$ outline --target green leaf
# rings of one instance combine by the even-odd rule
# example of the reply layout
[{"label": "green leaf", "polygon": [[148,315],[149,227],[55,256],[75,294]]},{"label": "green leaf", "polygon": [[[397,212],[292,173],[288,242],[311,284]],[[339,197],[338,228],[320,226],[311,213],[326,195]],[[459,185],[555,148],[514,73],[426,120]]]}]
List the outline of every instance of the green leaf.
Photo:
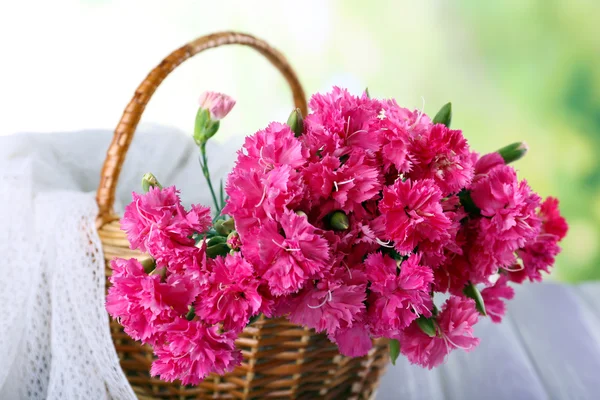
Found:
[{"label": "green leaf", "polygon": [[195,310],[194,306],[190,306],[189,309],[189,310],[185,317],[188,321],[191,321],[195,316]]},{"label": "green leaf", "polygon": [[439,124],[444,124],[445,126],[450,127],[452,116],[452,107],[451,102],[449,102],[443,106],[438,112],[433,119],[433,123],[436,124],[441,123]]},{"label": "green leaf", "polygon": [[483,298],[482,298],[481,294],[475,285],[470,283],[464,288],[463,292],[466,296],[474,300],[477,309],[481,315],[485,316],[487,315]]},{"label": "green leaf", "polygon": [[528,145],[524,142],[517,142],[506,146],[502,148],[497,151],[502,157],[506,164],[516,161],[522,158],[526,154],[528,150]]},{"label": "green leaf", "polygon": [[463,189],[458,194],[459,199],[461,204],[468,213],[475,215],[480,215],[480,209],[477,207],[472,199],[471,195],[469,190]]},{"label": "green leaf", "polygon": [[395,365],[397,359],[400,353],[400,345],[398,340],[396,339],[390,339],[389,343],[389,347],[390,357],[392,364]]},{"label": "green leaf", "polygon": [[427,318],[423,316],[422,316],[417,319],[417,323],[422,332],[429,336],[430,337],[435,337],[437,333],[436,324],[435,319],[431,318]]},{"label": "green leaf", "polygon": [[368,87],[366,87],[364,91],[364,92],[369,99],[371,98],[370,93]]}]

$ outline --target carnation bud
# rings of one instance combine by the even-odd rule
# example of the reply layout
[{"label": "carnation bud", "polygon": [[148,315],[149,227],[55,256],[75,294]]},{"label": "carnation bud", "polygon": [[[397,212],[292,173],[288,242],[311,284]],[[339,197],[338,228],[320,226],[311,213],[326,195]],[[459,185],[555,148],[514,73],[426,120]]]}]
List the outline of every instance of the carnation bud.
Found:
[{"label": "carnation bud", "polygon": [[474,300],[477,309],[481,315],[485,316],[487,315],[484,302],[480,292],[477,288],[473,283],[469,283],[464,289],[463,292],[466,296]]},{"label": "carnation bud", "polygon": [[232,230],[229,226],[225,225],[225,221],[221,219],[220,219],[215,222],[214,227],[214,228],[220,235],[227,236]]},{"label": "carnation bud", "polygon": [[418,325],[422,332],[429,336],[430,337],[435,337],[437,333],[436,324],[435,319],[431,318],[427,318],[423,316],[421,316],[416,320]]},{"label": "carnation bud", "polygon": [[193,306],[188,306],[189,310],[186,314],[185,316],[186,320],[191,321],[195,316],[195,307]]},{"label": "carnation bud", "polygon": [[294,133],[296,137],[302,135],[304,130],[304,124],[302,115],[300,109],[296,107],[291,113],[287,121],[287,124]]},{"label": "carnation bud", "polygon": [[201,95],[199,100],[200,108],[209,112],[209,118],[213,121],[218,121],[224,118],[232,109],[237,102],[229,96],[222,93],[207,91]]},{"label": "carnation bud", "polygon": [[344,212],[340,211],[336,211],[331,215],[330,222],[331,227],[335,230],[341,231],[346,230],[349,228],[349,221],[347,216]]},{"label": "carnation bud", "polygon": [[398,340],[396,339],[390,339],[389,343],[389,347],[390,357],[392,364],[395,365],[397,359],[400,353],[400,345]]},{"label": "carnation bud", "polygon": [[229,218],[231,219],[226,220],[223,222],[223,226],[230,230],[230,232],[234,230],[235,228],[235,223],[233,218]]},{"label": "carnation bud", "polygon": [[194,139],[197,145],[201,146],[206,144],[209,139],[215,135],[219,128],[220,124],[219,120],[212,120],[210,116],[210,111],[207,109],[200,108],[197,113],[195,122],[194,133]]},{"label": "carnation bud", "polygon": [[241,246],[241,241],[239,235],[236,231],[232,231],[227,237],[226,243],[231,250],[239,250]]},{"label": "carnation bud", "polygon": [[303,217],[306,217],[307,215],[306,213],[300,210],[296,211],[295,210],[296,215]]},{"label": "carnation bud", "polygon": [[520,159],[526,154],[528,150],[528,145],[524,142],[517,142],[506,146],[502,148],[497,151],[502,157],[505,163],[508,164],[512,162]]},{"label": "carnation bud", "polygon": [[448,102],[441,108],[435,116],[432,121],[435,124],[442,124],[446,126],[446,127],[450,127],[452,116],[452,107],[451,102]]},{"label": "carnation bud", "polygon": [[154,259],[152,258],[145,258],[140,262],[143,267],[144,271],[149,274],[150,273],[156,268],[156,263]]},{"label": "carnation bud", "polygon": [[149,192],[150,187],[157,187],[162,190],[162,187],[155,176],[151,173],[147,173],[143,176],[142,181],[142,188],[145,193]]}]

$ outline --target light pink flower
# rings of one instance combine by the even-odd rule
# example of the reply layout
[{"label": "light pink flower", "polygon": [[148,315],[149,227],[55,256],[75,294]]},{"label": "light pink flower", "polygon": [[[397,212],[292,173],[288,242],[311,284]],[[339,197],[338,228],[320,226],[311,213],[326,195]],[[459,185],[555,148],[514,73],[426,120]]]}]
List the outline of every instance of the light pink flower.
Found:
[{"label": "light pink flower", "polygon": [[383,192],[383,197],[379,204],[379,209],[382,215],[378,221],[378,232],[394,242],[395,249],[402,254],[409,254],[421,243],[425,241],[443,247],[450,238],[448,231],[452,224],[443,212],[441,204],[442,193],[432,179],[424,179],[416,181],[409,180],[405,181],[398,180],[392,185],[385,188]]},{"label": "light pink flower", "polygon": [[165,341],[155,347],[156,360],[152,363],[151,376],[159,376],[163,380],[170,381],[181,380],[184,385],[196,385],[211,373],[223,374],[232,370],[241,363],[242,357],[240,351],[235,349],[235,343],[236,335],[232,332],[220,332],[217,326],[208,327],[199,321],[189,321],[179,318],[168,327],[165,336]]},{"label": "light pink flower", "polygon": [[224,118],[232,109],[236,103],[234,99],[229,96],[222,93],[215,92],[209,91],[204,91],[200,97],[199,102],[201,108],[209,110],[211,119],[216,121]]},{"label": "light pink flower", "polygon": [[473,336],[473,325],[477,322],[479,313],[475,308],[474,300],[453,296],[446,301],[441,313],[437,316],[437,336],[431,337],[422,332],[416,321],[406,328],[399,336],[401,353],[405,355],[410,362],[430,369],[443,363],[445,356],[458,347],[469,352],[479,344],[479,340]]},{"label": "light pink flower", "polygon": [[400,331],[421,315],[430,317],[433,304],[430,292],[430,288],[433,281],[433,271],[428,267],[419,265],[420,255],[412,255],[397,267],[396,261],[387,255],[379,253],[371,253],[365,261],[365,270],[368,278],[371,283],[368,301],[368,319],[371,332],[376,336],[391,337],[398,335]]},{"label": "light pink flower", "polygon": [[209,324],[217,324],[222,323],[224,329],[239,332],[247,325],[250,317],[256,314],[261,306],[262,298],[258,292],[259,280],[255,277],[252,265],[242,258],[240,252],[224,257],[217,257],[212,263],[212,271],[207,288],[202,291],[196,302],[196,314],[205,322]]},{"label": "light pink flower", "polygon": [[412,138],[409,149],[411,154],[412,168],[407,177],[414,179],[433,179],[444,195],[456,193],[469,185],[473,176],[473,166],[469,147],[460,130],[452,130],[441,124],[436,124],[426,133]]},{"label": "light pink flower", "polygon": [[127,260],[116,258],[110,263],[113,273],[109,279],[111,283],[106,300],[107,311],[123,325],[126,333],[134,339],[147,343],[153,344],[161,340],[164,325],[171,323],[174,319],[188,312],[188,307],[199,291],[199,287],[194,285],[183,276],[171,275],[162,283],[160,275],[149,275],[144,272],[143,267],[135,258]]},{"label": "light pink flower", "polygon": [[287,211],[281,216],[280,223],[283,233],[280,233],[278,224],[272,220],[265,220],[256,237],[244,243],[243,251],[255,265],[260,276],[267,281],[273,294],[278,296],[296,292],[303,287],[306,281],[323,276],[324,272],[329,269],[329,247],[327,241],[319,235],[317,229],[308,222],[306,217],[297,215],[293,212]]},{"label": "light pink flower", "polygon": [[486,312],[494,323],[500,323],[506,311],[506,304],[502,299],[511,300],[515,295],[514,289],[508,286],[508,279],[506,275],[501,275],[499,279],[495,283],[495,284],[486,288],[481,291],[481,295],[484,301]]}]

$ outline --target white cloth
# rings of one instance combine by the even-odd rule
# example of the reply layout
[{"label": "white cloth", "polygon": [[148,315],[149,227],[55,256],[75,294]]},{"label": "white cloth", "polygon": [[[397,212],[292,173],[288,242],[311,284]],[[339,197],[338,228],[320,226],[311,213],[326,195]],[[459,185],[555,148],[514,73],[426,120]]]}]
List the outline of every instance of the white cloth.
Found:
[{"label": "white cloth", "polygon": [[[111,340],[107,313],[104,306],[105,284],[103,254],[95,223],[97,208],[94,197],[100,171],[112,134],[108,131],[84,131],[79,132],[48,134],[19,134],[0,138],[0,304],[2,311],[0,322],[0,399],[10,400],[27,399],[115,399],[119,400],[136,399],[134,394],[118,364],[118,358]],[[189,136],[166,128],[150,127],[139,131],[134,139],[123,169],[117,192],[117,212],[130,200],[131,191],[140,191],[140,177],[146,172],[153,172],[164,185],[176,185],[181,191],[183,202],[210,205],[211,198],[204,184],[197,157],[197,149]],[[209,164],[217,182],[231,169],[239,140],[231,140],[226,147],[214,145],[209,149]]]}]

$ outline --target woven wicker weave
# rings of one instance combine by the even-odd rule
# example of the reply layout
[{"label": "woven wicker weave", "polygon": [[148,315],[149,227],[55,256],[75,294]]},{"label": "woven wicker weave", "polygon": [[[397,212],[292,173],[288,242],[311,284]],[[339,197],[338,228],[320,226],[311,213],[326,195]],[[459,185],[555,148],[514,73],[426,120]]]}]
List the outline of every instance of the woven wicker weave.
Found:
[{"label": "woven wicker weave", "polygon": [[[242,365],[223,377],[212,375],[196,387],[164,382],[148,375],[153,356],[151,349],[134,341],[124,333],[121,326],[114,320],[110,322],[113,339],[123,369],[139,399],[254,399],[258,398],[305,399],[368,399],[372,396],[388,360],[387,342],[378,339],[368,356],[360,358],[350,358],[341,356],[334,345],[323,335],[281,319],[261,319],[244,329],[236,343],[242,351],[244,359]],[[228,44],[239,44],[252,47],[266,57],[284,76],[291,88],[295,104],[306,116],[306,99],[302,88],[293,70],[281,54],[262,41],[249,35],[231,32],[223,32],[202,37],[173,52],[151,72],[138,88],[118,124],[104,164],[97,196],[99,211],[97,222],[107,265],[106,274],[111,274],[107,263],[115,257],[144,259],[143,254],[130,250],[125,234],[120,230],[119,218],[113,211],[116,185],[125,156],[144,108],[158,86],[169,73],[185,60],[204,50]]]}]

